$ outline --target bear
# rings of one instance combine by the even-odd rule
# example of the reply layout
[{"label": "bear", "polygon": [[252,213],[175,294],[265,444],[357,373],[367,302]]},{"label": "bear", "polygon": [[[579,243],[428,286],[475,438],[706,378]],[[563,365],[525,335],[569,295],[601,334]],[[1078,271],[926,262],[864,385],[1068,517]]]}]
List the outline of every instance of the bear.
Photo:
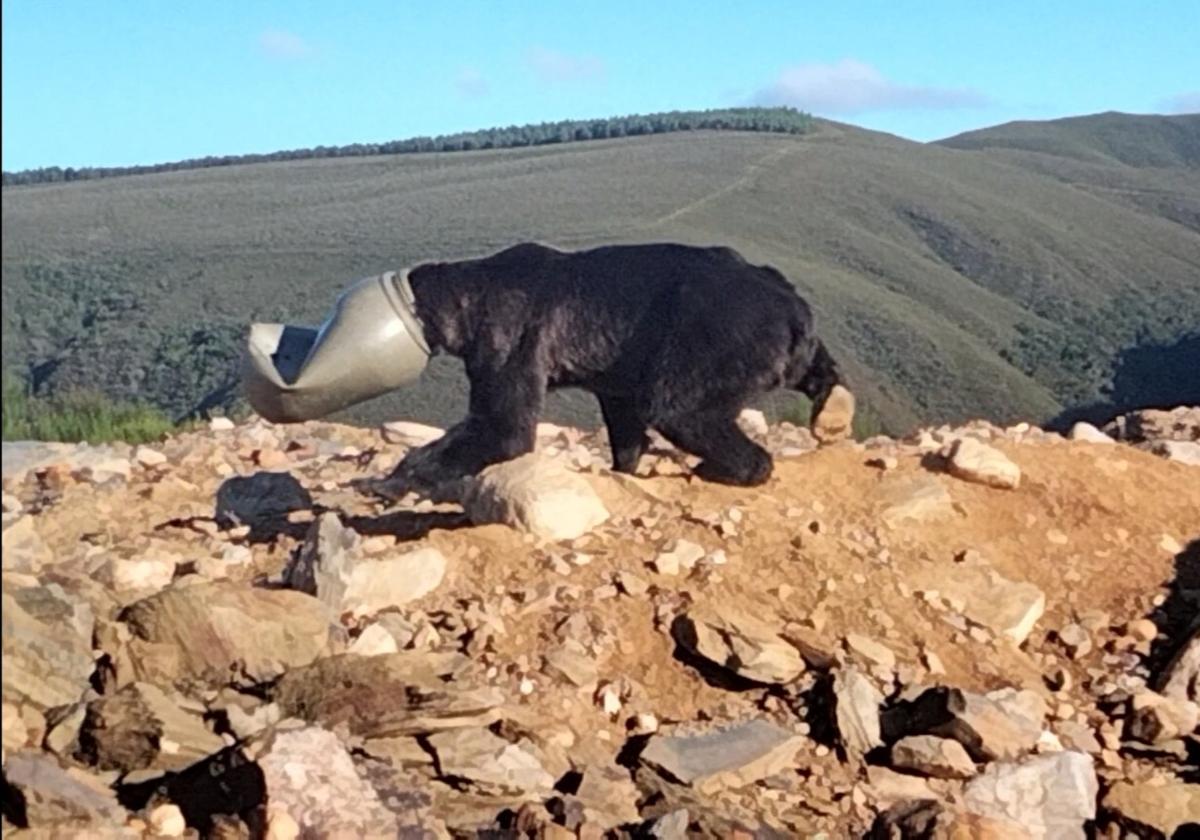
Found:
[{"label": "bear", "polygon": [[662,243],[609,245],[571,252],[528,241],[482,258],[418,264],[408,270],[414,308],[430,349],[462,360],[470,386],[468,416],[436,441],[409,452],[382,483],[395,491],[473,476],[486,467],[533,451],[544,398],[549,389],[575,387],[596,396],[610,441],[613,471],[634,474],[655,430],[678,448],[701,459],[693,474],[705,481],[747,487],[764,484],[774,471],[771,455],[742,432],[735,421],[751,399],[779,387],[800,391],[813,400],[813,432],[825,443],[848,435],[855,404],[830,353],[814,334],[812,310],[778,270],[750,264],[733,248]]}]

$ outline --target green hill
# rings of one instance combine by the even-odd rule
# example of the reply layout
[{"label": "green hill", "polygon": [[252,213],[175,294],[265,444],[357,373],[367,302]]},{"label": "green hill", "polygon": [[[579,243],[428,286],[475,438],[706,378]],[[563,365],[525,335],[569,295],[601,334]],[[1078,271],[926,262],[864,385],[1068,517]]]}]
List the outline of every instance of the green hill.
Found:
[{"label": "green hill", "polygon": [[[1184,341],[1200,324],[1200,173],[1193,162],[1200,131],[1196,118],[1120,117],[1127,140],[1115,140],[1111,116],[1021,126],[1017,143],[1008,126],[925,145],[822,120],[802,135],[699,131],[503,150],[288,161],[3,189],[3,362],[28,374],[39,393],[99,386],[114,397],[143,397],[179,415],[231,403],[236,397],[236,357],[244,325],[252,319],[318,323],[342,287],[358,277],[420,261],[485,253],[529,238],[568,248],[604,243],[665,240],[728,245],[782,270],[815,306],[821,331],[849,369],[860,395],[891,429],[976,415],[1042,421],[1072,407],[1103,401],[1124,355]],[[401,416],[446,424],[465,411],[465,386],[457,363],[439,358],[418,386],[353,409],[346,418],[366,422]],[[548,417],[580,422],[598,417],[587,395],[561,394],[551,401]],[[1200,386],[1193,372],[1180,370],[1178,395]],[[770,400],[767,409],[783,411],[790,396]]]},{"label": "green hill", "polygon": [[1155,115],[1133,115],[1114,112],[1100,114],[1047,121],[1019,121],[968,132],[940,141],[940,145],[962,149],[1016,149],[1099,163],[1120,163],[1139,168],[1183,167],[1200,168],[1200,114],[1167,116]]}]

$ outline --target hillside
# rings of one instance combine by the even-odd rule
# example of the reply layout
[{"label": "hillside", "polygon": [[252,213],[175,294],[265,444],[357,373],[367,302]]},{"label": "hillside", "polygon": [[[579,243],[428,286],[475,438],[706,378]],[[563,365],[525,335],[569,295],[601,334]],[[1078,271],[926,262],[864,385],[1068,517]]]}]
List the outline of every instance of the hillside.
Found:
[{"label": "hillside", "polygon": [[964,133],[939,141],[939,145],[962,149],[1016,149],[1097,163],[1118,163],[1137,168],[1200,168],[1200,114],[1169,115],[1133,115],[1108,111],[1102,114],[1045,121],[1018,121]]},{"label": "hillside", "polygon": [[[179,414],[233,403],[235,356],[248,320],[320,321],[339,290],[358,277],[422,260],[473,255],[531,238],[568,248],[611,242],[664,240],[726,244],[783,271],[816,307],[821,331],[847,367],[865,404],[893,430],[980,415],[1002,421],[1051,418],[1066,409],[1108,401],[1103,392],[1130,354],[1167,360],[1200,319],[1200,171],[1184,165],[1130,167],[1108,152],[1067,156],[1025,150],[925,145],[829,122],[805,136],[696,132],[511,150],[287,162],[3,189],[3,362],[31,375],[40,392],[86,386],[150,400]],[[459,366],[439,359],[418,387],[359,407],[340,419],[370,423],[400,415],[445,424],[466,408]],[[1186,150],[1198,131],[1194,120],[1148,118],[1136,136],[1159,132],[1146,148]],[[589,398],[566,393],[551,401],[547,418],[591,424],[597,416]],[[1182,367],[1166,381],[1168,402],[1195,402],[1200,383]],[[764,406],[774,415],[788,411],[792,398],[784,395]],[[1155,164],[1174,161],[1155,152]]]},{"label": "hillside", "polygon": [[539,453],[494,468],[438,504],[412,496],[387,505],[359,489],[436,431],[405,422],[374,430],[319,422],[292,427],[223,423],[137,448],[4,443],[3,816],[5,837],[236,838],[701,838],[1187,838],[1200,828],[1200,532],[1200,468],[1153,455],[1141,446],[1200,464],[1200,407],[1125,417],[1118,430],[1138,448],[1084,428],[1073,441],[1023,425],[1002,430],[985,422],[817,449],[805,430],[742,420],[778,459],[767,486],[740,490],[684,478],[689,461],[659,441],[635,478],[608,472],[604,437],[580,429],[539,427]]}]

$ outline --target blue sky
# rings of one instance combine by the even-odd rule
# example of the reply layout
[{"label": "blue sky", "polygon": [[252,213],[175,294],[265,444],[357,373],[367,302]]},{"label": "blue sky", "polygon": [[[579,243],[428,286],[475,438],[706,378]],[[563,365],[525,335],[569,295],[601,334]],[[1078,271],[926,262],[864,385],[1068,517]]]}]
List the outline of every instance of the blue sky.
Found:
[{"label": "blue sky", "polygon": [[824,116],[925,141],[1013,119],[1044,119],[1109,110],[1143,113],[1200,112],[1200,0],[1056,2],[907,2],[713,2],[709,0],[492,2],[170,2],[166,0],[5,0],[3,7],[3,167],[118,165],[392,139],[546,120],[761,103],[788,103]]}]

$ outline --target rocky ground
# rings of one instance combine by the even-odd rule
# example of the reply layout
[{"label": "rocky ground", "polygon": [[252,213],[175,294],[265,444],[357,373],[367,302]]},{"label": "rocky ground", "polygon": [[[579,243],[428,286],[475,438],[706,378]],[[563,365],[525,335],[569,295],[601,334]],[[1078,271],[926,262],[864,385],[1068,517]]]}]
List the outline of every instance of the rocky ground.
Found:
[{"label": "rocky ground", "polygon": [[6,837],[759,837],[1150,838],[1195,836],[1200,818],[1200,466],[1200,408],[1125,417],[1108,432],[1080,426],[1067,439],[1033,428],[972,425],[817,448],[804,430],[743,421],[778,457],[772,482],[749,491],[688,479],[686,458],[660,445],[635,479],[610,474],[603,435],[544,426],[537,454],[492,469],[445,500],[380,501],[368,483],[437,431],[402,422],[376,431],[317,423],[291,427],[225,424],[142,448],[5,444],[3,487],[3,811]]}]

